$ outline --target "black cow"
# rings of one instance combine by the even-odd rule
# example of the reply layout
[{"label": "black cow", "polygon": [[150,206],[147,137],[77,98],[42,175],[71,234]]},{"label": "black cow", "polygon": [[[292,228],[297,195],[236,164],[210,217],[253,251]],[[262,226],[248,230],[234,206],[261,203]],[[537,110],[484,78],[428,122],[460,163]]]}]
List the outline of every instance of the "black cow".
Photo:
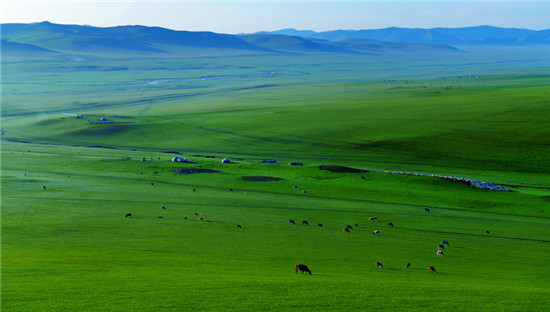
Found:
[{"label": "black cow", "polygon": [[435,268],[433,266],[429,266],[428,269],[429,272],[434,273],[436,272]]},{"label": "black cow", "polygon": [[242,228],[242,226],[238,224],[237,223],[237,228]]},{"label": "black cow", "polygon": [[344,228],[343,229],[344,232],[348,232],[349,233],[350,232],[349,228],[346,227]]},{"label": "black cow", "polygon": [[426,212],[430,212],[430,209],[426,208],[423,210]]},{"label": "black cow", "polygon": [[381,262],[376,262],[376,267],[381,268],[383,267]]},{"label": "black cow", "polygon": [[411,264],[410,261],[406,266],[406,268],[410,268]]},{"label": "black cow", "polygon": [[165,210],[166,209],[164,205],[160,207],[162,208],[161,209]]},{"label": "black cow", "polygon": [[132,217],[132,213],[127,213],[125,216],[125,218],[130,217]]},{"label": "black cow", "polygon": [[302,220],[302,225],[308,225],[309,227],[309,225],[308,221],[304,220],[303,222]]},{"label": "black cow", "polygon": [[305,272],[309,273],[311,275],[312,273],[309,268],[305,265],[301,264],[295,264],[295,273],[296,275],[298,271],[301,271],[303,275],[304,271]]},{"label": "black cow", "polygon": [[388,226],[393,227],[394,227],[393,223],[391,221],[390,223],[389,221]]},{"label": "black cow", "polygon": [[295,224],[295,221],[290,219],[290,220],[287,221],[291,224]]},{"label": "black cow", "polygon": [[318,223],[318,227],[322,228],[323,226],[323,224],[322,223]]},{"label": "black cow", "polygon": [[43,184],[42,189],[46,190],[47,189],[46,186],[45,187]]}]

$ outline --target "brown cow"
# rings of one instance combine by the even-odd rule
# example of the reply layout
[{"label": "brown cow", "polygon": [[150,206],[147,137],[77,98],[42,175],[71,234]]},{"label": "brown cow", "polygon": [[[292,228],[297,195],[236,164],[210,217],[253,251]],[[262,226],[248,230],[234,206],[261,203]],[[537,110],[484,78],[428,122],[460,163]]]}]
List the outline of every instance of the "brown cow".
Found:
[{"label": "brown cow", "polygon": [[429,266],[428,269],[429,272],[434,273],[436,272],[435,268],[433,266]]},{"label": "brown cow", "polygon": [[304,271],[305,272],[309,273],[311,275],[312,273],[309,268],[305,265],[301,264],[295,264],[295,273],[297,274],[298,271],[301,271],[303,275]]}]

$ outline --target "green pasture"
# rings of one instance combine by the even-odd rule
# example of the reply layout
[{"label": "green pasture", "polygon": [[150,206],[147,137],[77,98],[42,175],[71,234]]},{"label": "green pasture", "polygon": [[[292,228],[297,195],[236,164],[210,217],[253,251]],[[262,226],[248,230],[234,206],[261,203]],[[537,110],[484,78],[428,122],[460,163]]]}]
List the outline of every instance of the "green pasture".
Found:
[{"label": "green pasture", "polygon": [[[388,56],[280,56],[168,59],[10,61],[2,64],[1,174],[2,260],[1,311],[339,311],[545,311],[550,304],[550,269],[546,262],[550,253],[550,113],[548,105],[550,80],[543,54],[484,54],[471,52],[454,58],[414,57],[396,60]],[[386,170],[465,177],[505,186],[512,192],[489,191],[434,177],[388,174]],[[318,168],[325,163],[366,170],[359,173],[333,172]],[[218,170],[214,173],[177,174],[178,168]],[[295,263],[307,264],[313,275],[294,274]],[[242,177],[277,177],[279,181],[246,181]],[[442,257],[435,254],[442,240],[450,241]],[[104,114],[113,124],[90,124]],[[176,154],[189,158],[189,163],[170,162]],[[265,159],[277,159],[277,164],[261,163]],[[288,166],[289,162],[303,162],[305,166]],[[232,160],[231,164],[220,163],[225,156]],[[429,265],[436,267],[437,273],[428,273]],[[342,229],[351,224],[349,234]]]}]

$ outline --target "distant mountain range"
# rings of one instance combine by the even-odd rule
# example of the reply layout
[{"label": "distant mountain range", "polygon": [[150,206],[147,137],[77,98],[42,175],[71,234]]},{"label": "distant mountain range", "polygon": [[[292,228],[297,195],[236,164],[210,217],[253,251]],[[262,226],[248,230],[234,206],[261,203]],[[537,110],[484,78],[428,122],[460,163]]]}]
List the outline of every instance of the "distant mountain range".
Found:
[{"label": "distant mountain range", "polygon": [[382,29],[368,30],[339,30],[320,32],[316,32],[309,30],[286,29],[270,32],[260,32],[256,34],[274,34],[294,36],[298,36],[310,39],[319,39],[331,41],[339,41],[353,39],[363,39],[376,40],[397,43],[410,43],[441,44],[457,46],[476,45],[507,45],[511,46],[541,44],[550,44],[550,29],[537,31],[528,29],[506,28],[501,28],[489,26],[480,26],[476,27],[456,28],[433,28],[429,29],[415,28],[398,28],[394,27]]},{"label": "distant mountain range", "polygon": [[550,44],[550,30],[537,31],[522,29],[509,29],[486,26],[454,29],[446,28],[422,29],[391,28],[376,30],[341,30],[324,32],[304,31],[290,29],[252,34],[229,35],[210,32],[200,32],[178,31],[157,27],[135,26],[98,27],[75,25],[63,25],[44,22],[25,24],[1,24],[2,56],[27,58],[38,57],[54,57],[68,55],[76,55],[106,57],[170,57],[275,54],[291,54],[332,53],[361,55],[376,54],[421,53],[460,53],[461,51],[453,46],[489,44],[490,45],[517,45]]}]

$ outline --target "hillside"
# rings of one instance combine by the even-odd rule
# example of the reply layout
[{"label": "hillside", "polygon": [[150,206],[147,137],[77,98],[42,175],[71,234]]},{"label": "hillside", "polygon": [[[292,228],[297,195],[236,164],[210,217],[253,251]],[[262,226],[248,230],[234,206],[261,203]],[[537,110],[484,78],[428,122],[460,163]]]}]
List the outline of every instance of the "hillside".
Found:
[{"label": "hillside", "polygon": [[[208,32],[199,32],[179,31],[156,27],[137,26],[97,27],[74,25],[63,25],[44,22],[28,24],[2,24],[2,40],[8,43],[1,49],[4,55],[14,57],[23,57],[20,53],[22,45],[27,45],[27,51],[45,57],[44,50],[56,51],[56,56],[64,55],[68,56],[125,57],[171,58],[176,57],[249,55],[259,55],[296,53],[305,54],[311,53],[338,54],[401,53],[410,52],[419,54],[445,51],[452,52],[457,50],[449,46],[426,43],[414,46],[409,43],[371,42],[365,42],[355,38],[334,42],[322,38],[310,39],[292,35],[263,34],[243,35],[231,35]],[[35,46],[34,51],[30,50],[29,46]]]},{"label": "hillside", "polygon": [[[34,45],[42,48],[49,49],[65,53],[74,53],[88,55],[120,55],[163,56],[177,55],[182,56],[195,56],[205,54],[231,54],[272,53],[277,51],[271,50],[251,44],[235,36],[208,32],[199,32],[177,31],[158,27],[128,26],[109,27],[105,28],[75,25],[63,25],[44,22],[31,24],[2,24],[3,31],[2,38],[11,42]],[[6,47],[10,53],[10,47]]]}]

